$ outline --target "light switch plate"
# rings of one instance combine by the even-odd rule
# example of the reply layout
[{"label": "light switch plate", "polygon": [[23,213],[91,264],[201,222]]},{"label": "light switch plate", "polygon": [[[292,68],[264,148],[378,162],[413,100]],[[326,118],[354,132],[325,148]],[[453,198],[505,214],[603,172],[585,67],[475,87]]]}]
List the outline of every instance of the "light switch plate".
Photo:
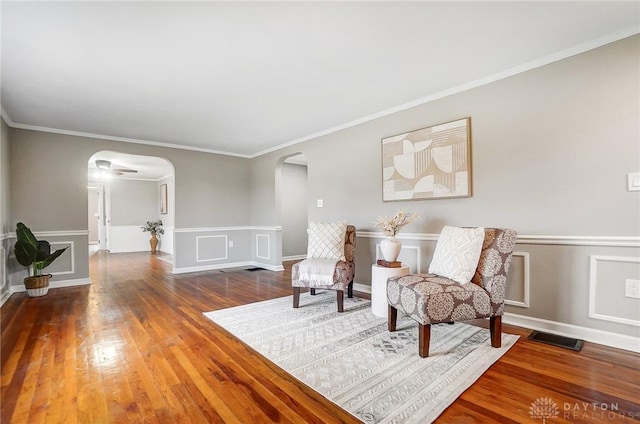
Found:
[{"label": "light switch plate", "polygon": [[318,208],[322,208],[323,206],[323,199],[317,199],[317,206]]},{"label": "light switch plate", "polygon": [[637,172],[633,173],[629,173],[628,176],[628,191],[640,191],[640,172]]}]

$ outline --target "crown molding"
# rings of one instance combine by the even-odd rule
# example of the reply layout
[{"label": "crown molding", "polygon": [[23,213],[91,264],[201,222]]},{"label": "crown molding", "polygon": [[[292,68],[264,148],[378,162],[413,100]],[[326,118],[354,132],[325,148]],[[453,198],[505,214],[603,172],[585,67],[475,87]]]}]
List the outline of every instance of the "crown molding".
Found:
[{"label": "crown molding", "polygon": [[430,95],[368,116],[291,141],[257,153],[250,157],[253,158],[323,136],[327,135],[365,123],[380,118],[450,96],[482,86],[562,60],[640,33],[640,28],[636,26],[631,26],[590,41],[580,44],[564,50],[506,70],[501,72]]},{"label": "crown molding", "polygon": [[640,33],[640,26],[630,26],[595,39],[529,62],[443,91],[373,114],[287,142],[259,152],[249,155],[191,146],[146,140],[97,134],[81,132],[23,124],[14,122],[0,104],[1,114],[8,126],[14,128],[45,132],[74,136],[101,139],[169,148],[202,152],[249,159],[255,158],[270,153],[346,129],[437,100],[479,87],[565,59],[623,39]]},{"label": "crown molding", "polygon": [[202,152],[244,158],[251,158],[251,156],[247,155],[210,149],[184,145],[146,140],[131,138],[105,135],[52,128],[16,123],[12,121],[11,124],[7,123],[12,128],[22,129],[66,135],[89,138],[101,139],[106,140],[137,144],[176,149]]}]

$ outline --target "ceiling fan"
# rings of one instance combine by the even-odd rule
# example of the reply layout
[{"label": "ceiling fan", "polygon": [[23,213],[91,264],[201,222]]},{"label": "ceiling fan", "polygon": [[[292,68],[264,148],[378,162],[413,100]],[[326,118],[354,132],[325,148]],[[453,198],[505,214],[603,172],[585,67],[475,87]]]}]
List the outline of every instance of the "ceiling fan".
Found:
[{"label": "ceiling fan", "polygon": [[107,176],[122,175],[125,173],[137,173],[138,171],[134,169],[127,168],[121,167],[116,167],[112,168],[112,164],[111,161],[105,160],[96,160],[95,163],[97,169],[97,173],[100,176]]}]

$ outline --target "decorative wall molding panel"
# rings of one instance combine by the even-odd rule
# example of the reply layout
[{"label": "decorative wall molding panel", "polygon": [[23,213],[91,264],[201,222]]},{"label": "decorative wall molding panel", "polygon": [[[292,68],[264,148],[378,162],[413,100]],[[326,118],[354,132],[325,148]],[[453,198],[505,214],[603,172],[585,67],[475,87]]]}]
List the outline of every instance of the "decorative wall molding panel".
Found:
[{"label": "decorative wall molding panel", "polygon": [[[599,255],[590,255],[590,261],[589,284],[589,317],[596,319],[635,326],[640,326],[640,321],[619,316],[598,313],[597,308],[598,262],[625,263],[640,264],[640,257],[607,256]],[[630,299],[631,302],[640,303],[640,301],[635,299]],[[634,275],[630,278],[638,278],[638,275]],[[608,290],[612,290],[610,286]]]},{"label": "decorative wall molding panel", "polygon": [[270,243],[270,234],[256,234],[255,241],[256,254],[256,258],[260,259],[271,260]]},{"label": "decorative wall molding panel", "polygon": [[[202,262],[224,260],[228,259],[228,239],[226,235],[211,235],[209,236],[200,236],[196,237],[196,262]],[[221,252],[225,252],[222,255]]]},{"label": "decorative wall molding panel", "polygon": [[[174,274],[236,267],[241,266],[256,266],[275,271],[283,270],[279,249],[282,226],[230,226],[222,227],[174,228],[173,234],[174,250]],[[216,238],[221,241],[212,244]]]},{"label": "decorative wall molding panel", "polygon": [[[56,265],[64,259],[69,253],[70,261],[68,270],[64,271],[48,272],[54,276],[58,275],[75,274],[75,243],[72,241],[51,241],[50,243],[52,252],[58,249],[63,248],[66,246],[69,246],[69,250],[64,253],[51,265],[52,267]],[[54,245],[58,245],[58,247],[54,247]]]},{"label": "decorative wall molding panel", "polygon": [[[529,308],[530,294],[530,269],[529,252],[520,252],[514,251],[512,256],[517,257],[523,257],[523,272],[521,277],[523,282],[522,293],[523,291],[523,300],[517,300],[505,299],[505,304],[525,308]],[[512,261],[513,264],[513,258]]]}]

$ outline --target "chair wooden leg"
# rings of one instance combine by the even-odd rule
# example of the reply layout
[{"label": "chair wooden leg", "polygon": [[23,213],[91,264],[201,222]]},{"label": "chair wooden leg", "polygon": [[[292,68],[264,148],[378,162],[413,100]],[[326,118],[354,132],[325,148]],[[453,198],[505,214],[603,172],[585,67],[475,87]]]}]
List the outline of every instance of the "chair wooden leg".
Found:
[{"label": "chair wooden leg", "polygon": [[388,305],[388,331],[393,333],[396,329],[397,315],[397,309],[390,305]]},{"label": "chair wooden leg", "polygon": [[491,345],[496,348],[500,348],[501,346],[502,321],[502,316],[491,316],[490,319],[490,325]]},{"label": "chair wooden leg", "polygon": [[293,308],[299,308],[300,289],[300,287],[293,287]]},{"label": "chair wooden leg", "polygon": [[348,298],[353,298],[353,279],[348,285],[348,291],[347,289]]},{"label": "chair wooden leg", "polygon": [[430,324],[419,324],[419,356],[423,358],[428,357],[430,340],[431,326]]},{"label": "chair wooden leg", "polygon": [[312,295],[316,295],[316,289],[314,288],[310,288],[310,294]]},{"label": "chair wooden leg", "polygon": [[344,292],[341,290],[337,290],[337,298],[338,312],[340,313],[344,311]]}]

